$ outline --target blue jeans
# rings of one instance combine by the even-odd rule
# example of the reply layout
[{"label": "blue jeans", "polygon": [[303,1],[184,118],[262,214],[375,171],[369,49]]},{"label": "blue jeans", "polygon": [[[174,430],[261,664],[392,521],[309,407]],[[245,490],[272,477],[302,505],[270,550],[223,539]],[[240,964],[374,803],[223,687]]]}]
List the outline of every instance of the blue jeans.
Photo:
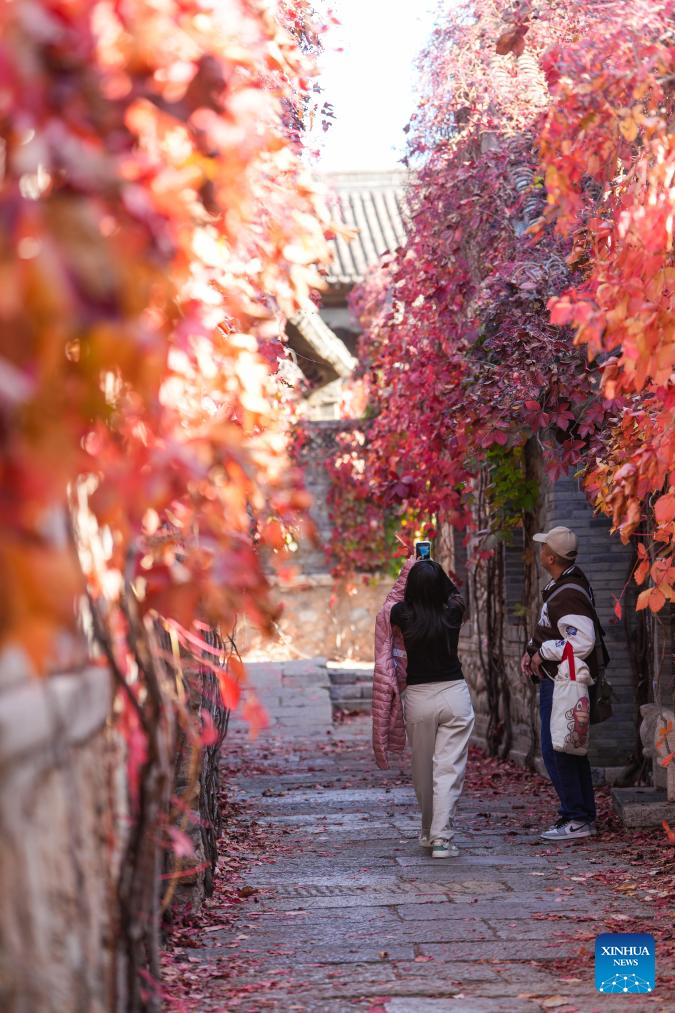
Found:
[{"label": "blue jeans", "polygon": [[552,745],[550,723],[554,683],[551,679],[542,674],[540,689],[541,746],[543,761],[560,801],[560,816],[568,820],[587,822],[595,820],[596,816],[595,802],[590,764],[587,756],[578,756],[555,751]]}]

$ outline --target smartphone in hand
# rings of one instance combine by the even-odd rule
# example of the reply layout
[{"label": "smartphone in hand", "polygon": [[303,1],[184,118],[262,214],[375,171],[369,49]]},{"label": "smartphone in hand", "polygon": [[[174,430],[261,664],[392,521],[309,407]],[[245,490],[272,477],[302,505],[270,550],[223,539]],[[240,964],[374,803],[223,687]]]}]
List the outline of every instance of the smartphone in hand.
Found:
[{"label": "smartphone in hand", "polygon": [[431,557],[431,541],[415,541],[415,555],[417,560],[429,560]]}]

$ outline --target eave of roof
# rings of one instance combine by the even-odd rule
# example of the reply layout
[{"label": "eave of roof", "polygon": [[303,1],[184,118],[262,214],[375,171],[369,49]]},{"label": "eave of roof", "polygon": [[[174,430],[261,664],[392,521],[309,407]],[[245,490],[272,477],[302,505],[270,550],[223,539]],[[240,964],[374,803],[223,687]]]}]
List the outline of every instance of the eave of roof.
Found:
[{"label": "eave of roof", "polygon": [[351,375],[357,363],[342,340],[330,328],[315,309],[308,309],[300,312],[290,319],[287,326],[291,347],[293,347],[293,334],[294,328],[317,356],[317,365],[327,364],[336,377],[346,378]]}]

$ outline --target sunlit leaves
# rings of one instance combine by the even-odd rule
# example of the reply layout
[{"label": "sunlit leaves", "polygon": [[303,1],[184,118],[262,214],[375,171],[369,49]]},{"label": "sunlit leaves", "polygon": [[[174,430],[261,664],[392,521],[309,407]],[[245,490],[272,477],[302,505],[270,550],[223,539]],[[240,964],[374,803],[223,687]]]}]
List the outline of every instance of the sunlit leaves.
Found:
[{"label": "sunlit leaves", "polygon": [[[239,610],[268,630],[276,615],[256,547],[259,528],[273,559],[284,557],[286,528],[300,521],[308,502],[297,470],[287,466],[283,399],[259,346],[280,345],[284,315],[295,312],[320,281],[315,265],[326,258],[326,208],[301,159],[301,121],[315,71],[310,51],[320,31],[305,0],[258,5],[247,0],[113,4],[90,0],[75,5],[57,0],[33,5],[29,19],[21,5],[4,5],[2,16],[4,185],[1,194],[0,292],[3,520],[0,563],[6,572],[1,642],[23,644],[38,668],[44,667],[58,630],[74,623],[83,582],[62,530],[55,535],[51,519],[65,504],[67,486],[88,473],[92,480],[78,501],[79,512],[94,511],[90,525],[80,517],[81,562],[88,591],[117,607],[124,588],[140,610],[163,614],[188,631],[197,614],[229,631]],[[230,706],[238,693],[227,676],[222,685]]]},{"label": "sunlit leaves", "polygon": [[[619,417],[589,463],[587,486],[597,506],[610,515],[624,541],[649,521],[648,496],[653,506],[654,529],[650,557],[640,559],[634,577],[639,585],[650,575],[656,586],[641,592],[637,606],[659,612],[673,595],[672,567],[675,494],[672,489],[675,454],[675,393],[672,376],[675,359],[675,263],[673,259],[673,222],[675,214],[675,144],[672,90],[668,86],[675,68],[673,50],[663,35],[675,15],[672,1],[647,5],[638,2],[623,7],[600,31],[588,33],[572,45],[552,50],[547,59],[557,72],[552,82],[553,98],[540,139],[549,195],[549,213],[562,233],[575,235],[574,257],[586,265],[581,281],[562,295],[549,301],[552,323],[575,327],[577,343],[586,347],[589,357],[605,356],[602,380],[603,395],[619,404]],[[650,559],[660,568],[656,577]]]}]

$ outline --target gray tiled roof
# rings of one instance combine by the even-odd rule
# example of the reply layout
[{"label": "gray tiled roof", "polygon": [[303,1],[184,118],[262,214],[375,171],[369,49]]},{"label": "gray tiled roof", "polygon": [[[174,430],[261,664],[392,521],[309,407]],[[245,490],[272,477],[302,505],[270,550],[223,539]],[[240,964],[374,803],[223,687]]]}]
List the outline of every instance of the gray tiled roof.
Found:
[{"label": "gray tiled roof", "polygon": [[351,242],[337,236],[331,241],[332,261],[328,276],[329,284],[333,286],[351,285],[361,280],[369,267],[373,266],[382,254],[396,249],[405,240],[405,190],[409,175],[405,169],[381,172],[359,172],[327,173],[322,178],[334,196],[331,208],[339,221],[359,231]]},{"label": "gray tiled roof", "polygon": [[[312,353],[318,357],[317,365],[328,366],[336,377],[347,377],[351,375],[357,363],[343,342],[322,319],[317,310],[312,307],[298,313],[288,321],[289,338],[291,347],[298,351],[298,337],[304,340]],[[308,358],[299,349],[301,357]]]}]

